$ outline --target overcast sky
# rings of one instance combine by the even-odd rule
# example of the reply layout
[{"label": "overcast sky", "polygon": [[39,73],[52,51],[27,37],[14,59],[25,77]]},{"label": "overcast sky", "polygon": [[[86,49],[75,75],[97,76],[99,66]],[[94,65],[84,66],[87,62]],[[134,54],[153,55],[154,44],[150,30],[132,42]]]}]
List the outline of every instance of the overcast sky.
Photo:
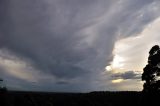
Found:
[{"label": "overcast sky", "polygon": [[142,90],[141,74],[147,62],[148,52],[153,45],[160,43],[160,1],[158,0],[0,0],[0,77],[4,79],[6,85],[9,89],[16,90],[33,90],[62,92],[82,92],[106,90],[112,91],[119,90]]}]

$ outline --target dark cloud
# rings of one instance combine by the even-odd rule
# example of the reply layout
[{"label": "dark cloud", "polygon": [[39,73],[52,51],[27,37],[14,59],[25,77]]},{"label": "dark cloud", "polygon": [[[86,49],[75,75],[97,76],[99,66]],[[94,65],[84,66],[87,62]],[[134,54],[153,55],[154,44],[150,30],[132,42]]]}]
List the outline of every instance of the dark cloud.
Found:
[{"label": "dark cloud", "polygon": [[59,85],[63,84],[61,85],[68,84],[70,83],[66,81],[59,81],[57,82],[55,83],[57,84],[61,84]]},{"label": "dark cloud", "polygon": [[121,73],[117,73],[112,75],[113,78],[118,79],[125,79],[123,80],[132,79],[140,79],[141,75],[140,73],[136,73],[135,71],[126,71],[128,72]]},{"label": "dark cloud", "polygon": [[[12,52],[18,57],[25,61],[28,59],[30,60],[32,67],[44,73],[48,73],[57,78],[56,80],[63,79],[69,80],[74,79],[79,79],[79,82],[75,82],[76,83],[73,89],[80,87],[82,81],[87,89],[95,89],[91,82],[100,77],[101,73],[106,65],[112,60],[112,52],[114,45],[118,38],[122,38],[133,35],[140,32],[147,25],[160,15],[148,7],[152,4],[153,0],[145,0],[141,1],[135,0],[121,1],[121,2],[109,0],[86,0],[85,1],[76,0],[57,0],[3,0],[0,3],[0,15],[1,13],[0,22],[0,47]],[[141,18],[138,18],[141,14],[145,16]],[[67,89],[68,85],[62,89]],[[48,86],[47,83],[43,85]],[[74,86],[74,82],[72,83]]]}]

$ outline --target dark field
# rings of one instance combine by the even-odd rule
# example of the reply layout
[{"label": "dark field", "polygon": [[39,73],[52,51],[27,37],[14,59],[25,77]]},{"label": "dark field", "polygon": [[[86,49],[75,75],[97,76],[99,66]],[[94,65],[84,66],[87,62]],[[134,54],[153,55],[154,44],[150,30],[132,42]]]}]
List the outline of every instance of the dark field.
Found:
[{"label": "dark field", "polygon": [[0,97],[0,106],[135,106],[150,105],[156,105],[158,102],[160,106],[160,96],[157,96],[160,94],[144,94],[141,92],[100,92],[82,93],[53,93],[35,92],[19,92],[11,91],[9,92],[1,92]]}]

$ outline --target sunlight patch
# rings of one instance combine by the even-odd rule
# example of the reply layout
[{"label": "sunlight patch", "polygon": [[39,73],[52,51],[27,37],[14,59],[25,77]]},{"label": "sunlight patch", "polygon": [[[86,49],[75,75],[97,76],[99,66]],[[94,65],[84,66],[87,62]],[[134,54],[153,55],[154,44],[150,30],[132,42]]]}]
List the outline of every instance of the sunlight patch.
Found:
[{"label": "sunlight patch", "polygon": [[124,81],[123,79],[116,79],[111,81],[113,83],[120,83]]},{"label": "sunlight patch", "polygon": [[105,67],[106,71],[112,71],[112,67],[111,66],[107,66]]}]

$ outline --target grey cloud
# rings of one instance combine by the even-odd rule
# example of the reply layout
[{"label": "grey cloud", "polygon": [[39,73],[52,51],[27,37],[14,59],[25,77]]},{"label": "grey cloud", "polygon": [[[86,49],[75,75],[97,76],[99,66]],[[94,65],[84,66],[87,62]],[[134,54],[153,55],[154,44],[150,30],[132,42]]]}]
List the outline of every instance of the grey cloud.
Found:
[{"label": "grey cloud", "polygon": [[30,84],[32,83],[30,83],[25,80],[20,79],[9,74],[7,74],[7,72],[1,65],[0,67],[0,78],[3,79],[4,85],[8,88],[6,89],[13,90],[27,90],[28,89],[33,90],[34,87]]},{"label": "grey cloud", "polygon": [[57,82],[55,83],[57,84],[61,84],[59,85],[63,84],[61,85],[68,84],[69,84],[69,82],[63,81],[59,81]]},{"label": "grey cloud", "polygon": [[124,80],[131,79],[140,79],[141,75],[140,73],[137,73],[133,71],[126,71],[128,72],[121,73],[117,73],[112,75],[113,78],[120,79],[126,79]]}]

